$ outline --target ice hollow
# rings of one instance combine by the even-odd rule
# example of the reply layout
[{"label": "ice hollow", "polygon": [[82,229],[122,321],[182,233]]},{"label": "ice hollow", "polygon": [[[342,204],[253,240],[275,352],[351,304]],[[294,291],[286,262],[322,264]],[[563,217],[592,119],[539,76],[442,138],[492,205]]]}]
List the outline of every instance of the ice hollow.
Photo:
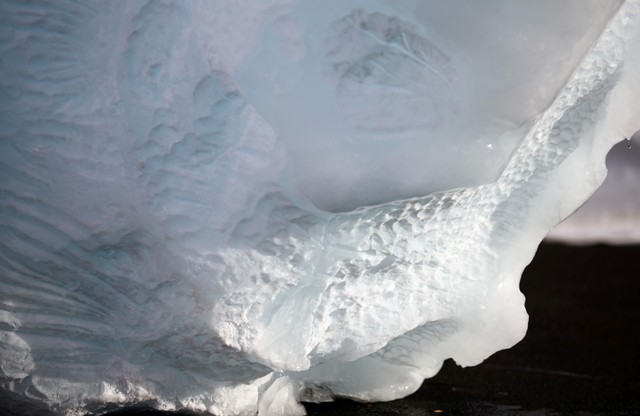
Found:
[{"label": "ice hollow", "polygon": [[518,286],[520,274],[549,230],[583,203],[605,178],[605,154],[614,144],[638,130],[639,81],[635,75],[640,54],[637,36],[640,2],[541,2],[524,6],[501,0],[468,7],[459,2],[304,2],[259,0],[242,2],[3,2],[0,6],[0,236],[0,400],[7,411],[64,414],[98,413],[113,406],[143,403],[165,410],[183,409],[220,414],[303,414],[299,401],[324,401],[342,397],[368,401],[397,399],[413,392],[450,357],[462,366],[476,365],[495,352],[515,345],[526,333],[527,316]]}]

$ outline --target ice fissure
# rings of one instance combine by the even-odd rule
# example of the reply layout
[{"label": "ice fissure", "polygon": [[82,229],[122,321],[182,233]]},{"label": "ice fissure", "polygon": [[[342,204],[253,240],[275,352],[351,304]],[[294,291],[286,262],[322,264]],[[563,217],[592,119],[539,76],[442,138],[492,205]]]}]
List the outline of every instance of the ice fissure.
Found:
[{"label": "ice fissure", "polygon": [[[547,2],[526,6],[493,0],[467,17],[456,0],[445,5],[430,1],[312,2],[249,0],[240,5],[217,1],[87,2],[28,3],[7,1],[0,4],[0,369],[0,400],[7,411],[65,415],[99,413],[114,406],[144,403],[165,410],[187,409],[220,415],[305,414],[300,401],[321,402],[343,397],[366,401],[391,400],[411,394],[449,358],[464,366],[476,365],[495,352],[512,346],[525,336],[528,319],[519,285],[520,274],[549,230],[583,203],[605,178],[605,154],[616,142],[637,132],[640,79],[634,74],[640,60],[640,1],[610,2],[587,1]],[[454,11],[470,23],[463,31],[441,26],[437,19]],[[536,26],[556,14],[563,28]],[[478,29],[488,37],[474,40]]]}]

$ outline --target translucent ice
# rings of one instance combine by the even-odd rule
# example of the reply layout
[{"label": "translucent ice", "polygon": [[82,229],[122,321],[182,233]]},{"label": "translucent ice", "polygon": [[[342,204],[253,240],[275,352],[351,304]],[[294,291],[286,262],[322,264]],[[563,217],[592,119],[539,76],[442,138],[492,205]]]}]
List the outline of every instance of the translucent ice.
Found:
[{"label": "translucent ice", "polygon": [[633,136],[615,145],[607,156],[607,165],[608,171],[606,179],[590,199],[567,219],[554,228],[547,238],[551,240],[557,240],[574,244],[591,244],[596,243],[619,244],[636,244],[640,242],[640,131]]},{"label": "translucent ice", "polygon": [[613,144],[637,130],[640,83],[635,77],[640,45],[633,30],[639,26],[640,2],[550,1],[520,5],[498,0],[475,6],[454,1],[363,1],[309,2],[248,0],[244,2],[4,2],[0,3],[0,400],[6,410],[71,414],[101,411],[114,404],[145,403],[163,409],[185,408],[218,414],[303,414],[300,402],[348,397],[360,400],[389,400],[409,395],[449,357],[461,365],[476,365],[496,351],[512,346],[523,337],[528,323],[518,279],[547,231],[585,201],[605,177],[604,157]]}]

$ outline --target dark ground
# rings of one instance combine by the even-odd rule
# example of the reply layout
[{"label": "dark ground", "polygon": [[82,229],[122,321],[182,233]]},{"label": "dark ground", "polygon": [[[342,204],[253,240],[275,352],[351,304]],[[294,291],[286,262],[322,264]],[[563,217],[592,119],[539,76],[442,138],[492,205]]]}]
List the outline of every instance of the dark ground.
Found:
[{"label": "dark ground", "polygon": [[[553,244],[543,244],[522,277],[521,288],[527,299],[526,305],[530,315],[529,331],[523,341],[510,350],[499,352],[477,367],[462,369],[449,360],[436,377],[425,382],[418,392],[404,399],[385,403],[363,404],[346,401],[306,406],[309,415],[372,415],[376,416],[397,415],[417,416],[422,415],[528,415],[640,415],[640,246],[615,247],[603,246],[572,247]],[[159,411],[118,414],[160,415]]]}]

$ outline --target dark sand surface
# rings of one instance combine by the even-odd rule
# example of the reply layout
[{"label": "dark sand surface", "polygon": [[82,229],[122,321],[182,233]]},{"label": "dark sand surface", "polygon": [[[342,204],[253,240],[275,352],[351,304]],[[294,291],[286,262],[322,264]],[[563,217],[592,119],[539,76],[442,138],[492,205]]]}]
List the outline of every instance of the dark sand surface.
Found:
[{"label": "dark sand surface", "polygon": [[[597,246],[575,247],[553,244],[543,244],[522,277],[521,288],[527,299],[526,305],[530,315],[529,331],[524,340],[513,348],[496,354],[477,367],[462,369],[449,360],[436,377],[425,382],[418,392],[404,399],[385,403],[364,404],[343,400],[331,403],[306,405],[309,415],[405,415],[409,416],[428,415],[640,415],[640,246]],[[141,410],[116,413],[123,415],[160,415],[166,413]]]}]

